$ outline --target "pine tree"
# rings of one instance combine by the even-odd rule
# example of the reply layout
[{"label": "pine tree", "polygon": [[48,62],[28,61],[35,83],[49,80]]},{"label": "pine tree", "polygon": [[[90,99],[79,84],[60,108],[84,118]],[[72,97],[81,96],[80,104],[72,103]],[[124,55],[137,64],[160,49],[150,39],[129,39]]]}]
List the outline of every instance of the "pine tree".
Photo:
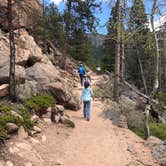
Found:
[{"label": "pine tree", "polygon": [[102,67],[104,70],[108,70],[108,71],[112,72],[114,71],[115,59],[115,48],[116,32],[116,18],[117,2],[115,6],[116,7],[113,7],[111,11],[110,16],[107,27],[108,32],[105,38],[104,46],[103,51],[104,55],[102,59]]},{"label": "pine tree", "polygon": [[133,7],[132,5],[130,16],[129,29],[130,33],[134,34],[128,45],[130,47],[130,51],[129,49],[126,51],[128,79],[135,83],[139,88],[140,89],[144,89],[144,93],[147,93],[151,91],[153,79],[152,80],[153,71],[154,57],[153,59],[154,53],[153,38],[147,26],[148,21],[147,18],[145,11],[145,7],[142,0],[134,0]]},{"label": "pine tree", "polygon": [[82,1],[76,0],[72,1],[68,0],[66,4],[67,6],[65,13],[64,12],[65,29],[67,48],[67,53],[72,54],[70,55],[78,60],[85,61],[87,61],[89,56],[90,56],[90,50],[91,46],[86,33],[94,31],[95,27],[96,20],[94,14],[93,14],[95,9],[99,7],[99,4],[96,3],[95,0],[87,1]]}]

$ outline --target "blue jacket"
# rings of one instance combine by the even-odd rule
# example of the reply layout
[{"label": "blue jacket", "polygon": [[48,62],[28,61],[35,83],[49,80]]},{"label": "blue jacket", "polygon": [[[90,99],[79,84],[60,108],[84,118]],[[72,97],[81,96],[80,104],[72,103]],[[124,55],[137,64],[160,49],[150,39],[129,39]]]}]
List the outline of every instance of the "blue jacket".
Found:
[{"label": "blue jacket", "polygon": [[83,66],[82,66],[78,68],[78,72],[80,75],[84,75],[85,74],[85,70]]}]

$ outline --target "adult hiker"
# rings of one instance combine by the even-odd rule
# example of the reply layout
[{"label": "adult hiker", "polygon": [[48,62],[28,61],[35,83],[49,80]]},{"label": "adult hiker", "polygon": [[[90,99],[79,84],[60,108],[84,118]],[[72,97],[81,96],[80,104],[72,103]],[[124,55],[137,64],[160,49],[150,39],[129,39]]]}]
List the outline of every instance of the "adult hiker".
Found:
[{"label": "adult hiker", "polygon": [[81,86],[83,86],[83,81],[85,73],[85,68],[84,70],[83,64],[79,64],[81,65],[78,67],[78,74],[79,72]]},{"label": "adult hiker", "polygon": [[87,70],[86,73],[87,78],[91,83],[91,77],[90,74],[91,76],[91,71],[89,70]]},{"label": "adult hiker", "polygon": [[84,89],[82,90],[81,99],[81,104],[83,101],[83,111],[84,119],[85,117],[88,122],[90,119],[90,113],[91,101],[91,97],[92,97],[94,101],[94,96],[93,91],[90,87],[90,85],[88,81],[85,81],[84,84]]}]

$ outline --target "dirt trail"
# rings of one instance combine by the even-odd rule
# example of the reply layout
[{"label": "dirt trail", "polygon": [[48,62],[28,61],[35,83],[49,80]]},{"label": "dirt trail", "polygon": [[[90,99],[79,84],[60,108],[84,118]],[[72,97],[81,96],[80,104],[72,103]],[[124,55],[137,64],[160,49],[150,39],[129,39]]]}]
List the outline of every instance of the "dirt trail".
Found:
[{"label": "dirt trail", "polygon": [[[129,165],[133,166],[137,164],[138,165],[156,166],[157,165],[152,158],[151,155],[150,149],[144,146],[144,141],[129,130],[116,127],[111,122],[111,121],[102,117],[103,108],[103,104],[99,101],[93,101],[92,104],[91,119],[89,122],[84,119],[82,113],[82,109],[77,112],[68,112],[74,121],[76,125],[76,129],[68,129],[61,126],[57,127],[54,125],[49,126],[49,128],[46,127],[44,132],[47,137],[47,141],[46,143],[36,147],[35,149],[43,159],[43,166],[46,165],[50,166],[54,165],[55,161],[60,160],[66,166],[125,166]],[[79,87],[74,90],[80,93],[82,89]],[[93,79],[97,80],[98,76]]]},{"label": "dirt trail", "polygon": [[[158,165],[152,158],[150,149],[144,146],[144,141],[129,130],[120,128],[114,126],[110,120],[103,117],[103,109],[104,105],[99,101],[92,101],[91,117],[90,121],[86,121],[83,117],[82,109],[76,112],[68,111],[67,112],[71,117],[75,123],[76,127],[73,129],[66,127],[61,124],[43,124],[42,130],[42,134],[45,138],[45,141],[42,142],[40,137],[37,139],[41,142],[38,144],[31,144],[32,147],[40,162],[37,162],[31,158],[34,156],[29,152],[27,152],[27,157],[30,157],[33,166],[54,166],[58,165],[71,166],[156,166]],[[81,94],[82,87],[74,88],[74,92]],[[93,84],[99,79],[99,76],[93,76]],[[28,156],[31,155],[32,157]]]}]

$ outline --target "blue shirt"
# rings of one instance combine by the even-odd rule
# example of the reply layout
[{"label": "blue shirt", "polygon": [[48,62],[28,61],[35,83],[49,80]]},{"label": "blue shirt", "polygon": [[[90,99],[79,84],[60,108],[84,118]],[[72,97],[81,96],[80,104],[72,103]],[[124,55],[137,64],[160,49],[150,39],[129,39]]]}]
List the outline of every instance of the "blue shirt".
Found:
[{"label": "blue shirt", "polygon": [[81,101],[83,100],[84,101],[90,101],[91,100],[91,96],[93,96],[93,92],[91,88],[89,87],[87,88],[85,88],[82,90]]},{"label": "blue shirt", "polygon": [[78,72],[80,75],[84,75],[85,74],[85,70],[83,66],[82,66],[78,68]]}]

